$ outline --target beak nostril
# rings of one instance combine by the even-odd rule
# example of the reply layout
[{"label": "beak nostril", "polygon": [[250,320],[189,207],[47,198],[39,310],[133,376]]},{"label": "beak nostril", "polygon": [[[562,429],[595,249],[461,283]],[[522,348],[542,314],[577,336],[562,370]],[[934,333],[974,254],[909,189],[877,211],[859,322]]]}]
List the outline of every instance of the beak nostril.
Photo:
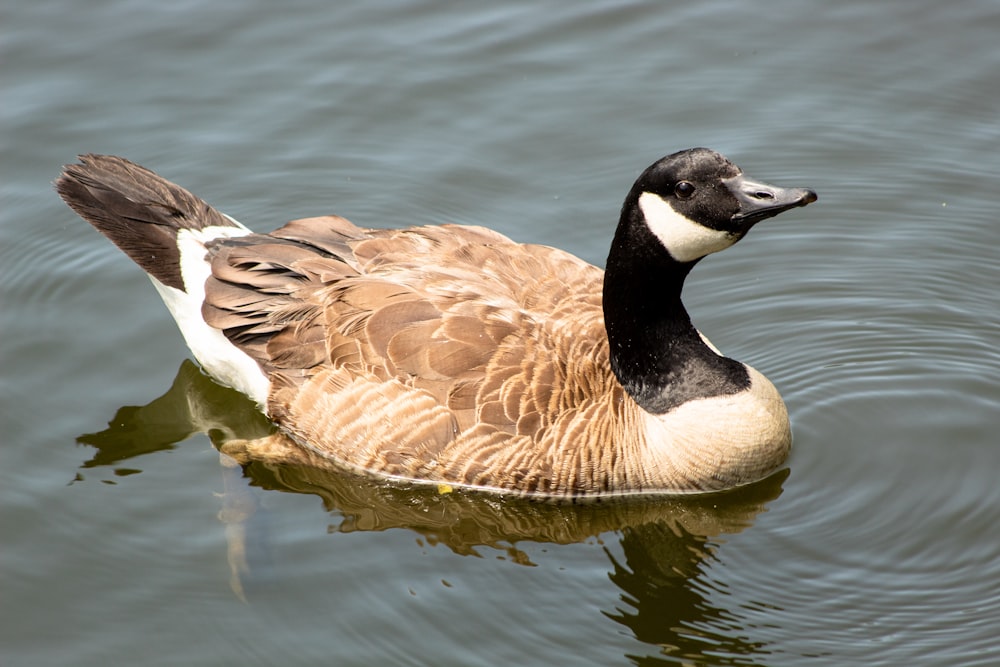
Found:
[{"label": "beak nostril", "polygon": [[767,219],[792,208],[804,206],[816,201],[816,195],[812,190],[804,188],[784,188],[750,180],[739,174],[738,176],[723,180],[724,185],[738,202],[739,208],[738,212],[732,216],[732,220],[746,226],[746,228],[762,220]]}]

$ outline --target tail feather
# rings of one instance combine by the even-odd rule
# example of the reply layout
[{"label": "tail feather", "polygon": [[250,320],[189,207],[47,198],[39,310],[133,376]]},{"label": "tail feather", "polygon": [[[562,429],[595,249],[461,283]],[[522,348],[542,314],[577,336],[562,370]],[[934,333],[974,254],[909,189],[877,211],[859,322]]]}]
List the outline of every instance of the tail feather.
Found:
[{"label": "tail feather", "polygon": [[199,198],[150,171],[123,158],[88,154],[81,156],[80,163],[66,166],[54,186],[69,206],[123,251],[149,274],[195,357],[216,380],[242,391],[264,407],[268,396],[269,382],[257,362],[227,339],[223,332],[206,323],[202,311],[205,298],[205,283],[211,274],[211,255],[224,239],[249,235],[251,231],[211,207]]},{"label": "tail feather", "polygon": [[80,164],[67,165],[55,184],[57,192],[67,204],[124,252],[144,270],[163,284],[183,291],[185,287],[181,273],[177,234],[182,229],[200,230],[209,227],[242,227],[194,195],[151,171],[120,157],[89,154],[80,156]]}]

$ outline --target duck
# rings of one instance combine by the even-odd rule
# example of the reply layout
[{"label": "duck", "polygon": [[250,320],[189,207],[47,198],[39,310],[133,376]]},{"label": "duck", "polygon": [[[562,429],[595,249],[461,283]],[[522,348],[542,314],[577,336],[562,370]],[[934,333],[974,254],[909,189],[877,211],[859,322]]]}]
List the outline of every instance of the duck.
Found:
[{"label": "duck", "polygon": [[120,156],[86,154],[64,168],[54,187],[65,202],[144,270],[173,316],[193,356],[210,377],[247,395],[281,431],[308,455],[358,473],[396,481],[535,498],[585,500],[611,496],[707,493],[743,486],[768,477],[784,464],[792,444],[788,411],[775,385],[751,366],[723,355],[693,324],[680,296],[687,275],[702,258],[734,245],[760,221],[818,200],[813,189],[776,187],[751,178],[714,149],[693,148],[666,155],[642,171],[625,197],[604,270],[555,247],[517,242],[485,227],[451,224],[398,228],[363,228],[335,215],[294,220],[269,233],[256,233],[176,184]]}]

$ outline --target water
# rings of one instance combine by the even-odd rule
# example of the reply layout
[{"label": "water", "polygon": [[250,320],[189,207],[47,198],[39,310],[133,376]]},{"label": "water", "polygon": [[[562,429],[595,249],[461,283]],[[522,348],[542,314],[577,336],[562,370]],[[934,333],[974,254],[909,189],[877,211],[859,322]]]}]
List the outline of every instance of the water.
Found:
[{"label": "water", "polygon": [[[507,3],[482,9],[439,2],[398,4],[107,2],[36,2],[4,7],[0,242],[3,554],[0,558],[0,664],[105,665],[138,655],[143,664],[519,664],[991,665],[1000,662],[1000,483],[996,428],[1000,423],[1000,265],[996,208],[1000,162],[1000,12],[994,2],[770,3],[765,9],[723,0],[668,6],[658,3]],[[224,467],[212,442],[193,423],[245,433],[267,429],[241,399],[201,378],[155,293],[130,262],[60,203],[49,187],[60,166],[82,152],[121,153],[177,181],[262,232],[295,217],[335,212],[369,227],[451,221],[485,224],[520,240],[556,245],[602,264],[621,200],[638,171],[665,153],[696,144],[716,147],[761,180],[816,188],[820,203],[766,223],[735,248],[705,261],[690,278],[685,297],[697,323],[722,349],[764,371],[782,391],[792,415],[796,444],[786,472],[757,488],[705,499],[556,507],[393,488],[300,469]]]}]

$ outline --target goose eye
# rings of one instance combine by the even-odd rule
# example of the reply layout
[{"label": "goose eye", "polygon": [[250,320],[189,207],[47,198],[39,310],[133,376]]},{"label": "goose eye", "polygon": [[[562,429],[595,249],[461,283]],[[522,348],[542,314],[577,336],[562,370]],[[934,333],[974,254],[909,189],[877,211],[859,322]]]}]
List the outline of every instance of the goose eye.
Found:
[{"label": "goose eye", "polygon": [[677,197],[683,199],[689,198],[695,191],[695,186],[691,183],[687,181],[679,181],[674,188],[674,192]]}]

